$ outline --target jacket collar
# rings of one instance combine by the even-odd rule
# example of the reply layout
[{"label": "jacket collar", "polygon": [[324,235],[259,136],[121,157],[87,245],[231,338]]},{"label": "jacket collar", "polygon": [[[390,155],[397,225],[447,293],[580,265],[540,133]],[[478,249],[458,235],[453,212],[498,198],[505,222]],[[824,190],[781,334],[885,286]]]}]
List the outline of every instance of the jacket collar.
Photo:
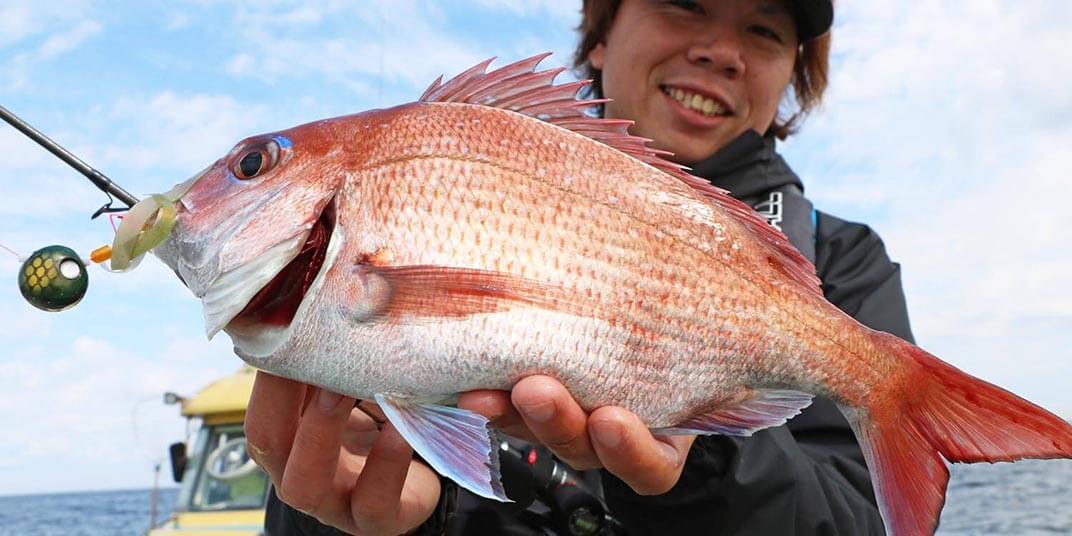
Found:
[{"label": "jacket collar", "polygon": [[776,151],[774,139],[764,137],[754,130],[749,130],[708,158],[696,164],[691,171],[694,175],[707,179],[714,185],[727,190],[735,197],[741,199],[754,197],[768,191],[787,185],[793,185],[803,191],[803,183]]}]

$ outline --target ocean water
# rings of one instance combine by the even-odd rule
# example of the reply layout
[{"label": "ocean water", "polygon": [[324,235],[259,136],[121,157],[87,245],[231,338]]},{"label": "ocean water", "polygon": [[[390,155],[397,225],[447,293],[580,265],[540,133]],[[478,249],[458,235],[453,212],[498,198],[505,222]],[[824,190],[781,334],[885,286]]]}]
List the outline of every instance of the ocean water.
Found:
[{"label": "ocean water", "polygon": [[[951,466],[952,478],[938,535],[1072,535],[1072,460],[1026,460],[1017,463],[960,465]],[[0,536],[51,536],[55,535],[94,536],[141,535],[148,529],[150,521],[150,490],[145,490],[116,491],[0,497]],[[178,490],[168,489],[161,492],[158,507],[158,521],[165,519],[170,512]]]},{"label": "ocean water", "polygon": [[[151,490],[110,491],[14,496],[0,496],[0,536],[102,536],[143,535],[151,526]],[[170,514],[178,492],[177,487],[159,491],[157,514],[158,522],[166,519]]]},{"label": "ocean water", "polygon": [[952,476],[938,534],[950,535],[1072,535],[1072,460],[1023,460],[1015,463],[952,465],[950,471]]}]

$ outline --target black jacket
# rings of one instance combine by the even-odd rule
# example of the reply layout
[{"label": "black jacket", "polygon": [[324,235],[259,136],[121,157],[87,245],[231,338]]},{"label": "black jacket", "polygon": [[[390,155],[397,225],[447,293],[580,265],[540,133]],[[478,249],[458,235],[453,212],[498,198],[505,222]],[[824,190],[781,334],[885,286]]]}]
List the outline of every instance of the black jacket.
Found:
[{"label": "black jacket", "polygon": [[[863,535],[884,533],[863,456],[847,421],[829,399],[816,398],[814,404],[784,426],[763,430],[748,438],[700,436],[691,450],[680,481],[669,493],[654,497],[640,497],[614,476],[604,472],[604,494],[612,512],[633,534],[804,535]],[[826,299],[863,324],[912,341],[898,265],[890,261],[878,236],[868,226],[848,222],[812,209],[810,202],[802,196],[803,185],[774,149],[774,143],[750,131],[692,171],[753,206],[781,228],[800,251],[814,261]]]},{"label": "black jacket", "polygon": [[[785,426],[764,430],[748,438],[700,436],[690,451],[681,479],[670,492],[657,496],[639,496],[620,480],[604,470],[589,475],[602,483],[604,498],[612,514],[630,534],[805,535],[858,535],[884,533],[863,457],[848,423],[831,401],[817,397],[812,405]],[[775,150],[773,141],[750,131],[696,167],[692,172],[729,191],[735,197],[750,204],[786,233],[792,243],[815,263],[826,299],[865,325],[912,341],[898,265],[890,261],[878,236],[865,225],[848,222],[815,210],[804,196],[802,183]],[[525,521],[535,517],[531,511],[519,516],[511,506],[481,499],[450,485],[445,493],[456,493],[425,528],[424,533],[442,532],[443,515],[449,511],[446,534],[542,534]],[[273,493],[269,504],[266,528],[270,534],[337,534],[276,500]]]}]

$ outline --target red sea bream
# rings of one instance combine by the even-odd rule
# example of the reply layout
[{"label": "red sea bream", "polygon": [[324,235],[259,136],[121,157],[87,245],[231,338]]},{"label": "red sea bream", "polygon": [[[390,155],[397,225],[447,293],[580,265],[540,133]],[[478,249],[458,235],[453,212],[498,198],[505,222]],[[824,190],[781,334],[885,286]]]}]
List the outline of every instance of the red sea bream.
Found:
[{"label": "red sea bream", "polygon": [[539,56],[487,73],[487,61],[445,83],[435,82],[418,102],[310,123],[244,140],[198,176],[178,204],[178,222],[168,240],[154,250],[203,302],[209,335],[224,329],[240,357],[258,369],[379,403],[390,420],[431,466],[479,495],[505,500],[485,419],[449,405],[458,393],[475,389],[507,389],[526,375],[545,374],[559,379],[586,409],[615,404],[633,411],[657,433],[745,435],[786,422],[819,394],[837,401],[861,441],[889,534],[910,536],[934,531],[949,475],[945,463],[1072,457],[1072,426],[1052,414],[986,382],[973,378],[898,338],[863,327],[824,299],[812,265],[748,207],[676,166],[626,132],[628,122],[590,118],[574,95],[582,83],[552,84],[558,70],[534,72]]}]

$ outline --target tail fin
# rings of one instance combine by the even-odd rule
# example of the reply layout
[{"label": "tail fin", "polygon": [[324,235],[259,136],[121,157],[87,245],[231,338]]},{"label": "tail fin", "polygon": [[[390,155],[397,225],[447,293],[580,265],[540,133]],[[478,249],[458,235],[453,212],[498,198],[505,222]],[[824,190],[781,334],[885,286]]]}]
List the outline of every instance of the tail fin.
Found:
[{"label": "tail fin", "polygon": [[944,461],[964,463],[1010,461],[1026,458],[1072,458],[1072,425],[1047,411],[1007,391],[971,376],[900,339],[881,333],[885,345],[909,360],[905,367],[912,371],[906,381],[907,391],[880,396],[872,407],[856,409],[843,408],[856,431],[866,458],[887,533],[892,536],[933,534],[944,502],[949,473]]}]

